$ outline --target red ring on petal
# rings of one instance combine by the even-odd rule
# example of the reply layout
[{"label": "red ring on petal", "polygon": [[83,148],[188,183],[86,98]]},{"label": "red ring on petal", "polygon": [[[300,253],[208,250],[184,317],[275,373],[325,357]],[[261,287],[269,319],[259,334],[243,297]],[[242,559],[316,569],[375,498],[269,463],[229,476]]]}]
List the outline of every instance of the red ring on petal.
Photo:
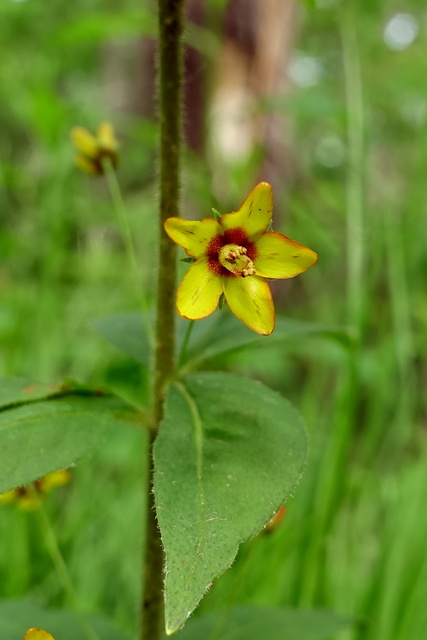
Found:
[{"label": "red ring on petal", "polygon": [[246,246],[248,243],[248,237],[246,232],[241,228],[237,227],[237,228],[227,230],[224,235],[225,240],[224,244],[235,244],[241,246]]},{"label": "red ring on petal", "polygon": [[210,257],[217,256],[223,245],[228,243],[224,242],[224,236],[220,235],[215,235],[210,241],[207,248],[206,253],[208,257]]}]

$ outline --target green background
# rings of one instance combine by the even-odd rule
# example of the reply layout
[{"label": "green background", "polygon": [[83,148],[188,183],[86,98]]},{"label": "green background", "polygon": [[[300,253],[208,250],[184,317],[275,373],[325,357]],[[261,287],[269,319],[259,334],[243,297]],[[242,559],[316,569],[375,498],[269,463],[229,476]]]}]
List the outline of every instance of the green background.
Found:
[{"label": "green background", "polygon": [[[244,545],[233,568],[216,581],[201,605],[200,613],[222,608],[225,604],[326,607],[355,620],[352,626],[334,636],[337,640],[424,640],[427,621],[427,585],[425,485],[427,480],[426,403],[427,235],[427,106],[426,7],[423,1],[370,0],[353,2],[349,17],[339,2],[319,0],[317,9],[295,4],[296,18],[288,32],[292,52],[282,60],[294,80],[271,97],[251,96],[254,113],[283,119],[284,164],[267,162],[269,147],[261,141],[237,157],[221,155],[207,141],[202,150],[186,149],[183,167],[183,213],[194,218],[209,216],[211,206],[224,213],[236,208],[258,180],[272,181],[275,191],[275,229],[318,251],[319,264],[300,278],[273,286],[278,313],[288,319],[343,328],[361,341],[350,344],[331,335],[304,335],[280,344],[266,340],[259,349],[212,357],[208,366],[255,377],[287,396],[301,410],[310,434],[310,454],[306,474],[290,501],[281,527]],[[150,70],[141,63],[152,55],[141,53],[155,30],[155,16],[151,2],[3,0],[0,5],[0,374],[54,384],[71,377],[96,386],[105,385],[144,405],[147,397],[147,372],[98,337],[90,326],[95,318],[136,309],[133,281],[120,230],[104,180],[93,180],[75,171],[68,131],[77,124],[94,129],[103,118],[113,121],[121,142],[122,160],[119,174],[141,265],[141,276],[149,302],[154,298],[157,124],[149,112]],[[142,437],[131,427],[116,434],[75,468],[72,484],[50,495],[47,506],[83,608],[110,616],[124,632],[134,629],[139,593],[141,531]],[[0,597],[28,597],[45,605],[68,605],[44,547],[35,516],[4,507],[0,513]],[[204,57],[190,79],[202,86],[202,130],[208,141],[213,126],[210,106],[222,81],[216,65],[228,45],[224,22],[230,3],[209,1],[202,26],[190,29],[186,37]],[[383,38],[389,20],[402,11],[414,17],[419,33],[409,47],[393,51]],[[363,268],[349,289],[348,263],[359,251]],[[362,238],[349,232],[362,211]],[[304,66],[313,71],[310,82],[300,74]]]}]

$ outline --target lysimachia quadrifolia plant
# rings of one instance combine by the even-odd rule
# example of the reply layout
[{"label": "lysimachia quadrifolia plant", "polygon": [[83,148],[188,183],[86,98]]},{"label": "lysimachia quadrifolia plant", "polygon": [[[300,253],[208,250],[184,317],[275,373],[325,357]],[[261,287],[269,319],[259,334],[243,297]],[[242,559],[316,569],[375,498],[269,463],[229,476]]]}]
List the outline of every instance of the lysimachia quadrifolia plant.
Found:
[{"label": "lysimachia quadrifolia plant", "polygon": [[[214,578],[231,564],[240,542],[258,532],[281,506],[301,474],[305,458],[305,436],[298,414],[283,398],[259,383],[229,374],[199,372],[174,380],[168,394],[164,418],[154,447],[155,473],[154,487],[158,517],[166,558],[165,599],[167,632],[172,633],[182,625]],[[223,294],[232,312],[252,330],[262,335],[272,334],[275,322],[274,304],[267,279],[291,278],[305,271],[315,264],[317,256],[313,251],[279,233],[271,231],[273,202],[271,185],[263,182],[253,189],[236,212],[198,221],[190,221],[175,217],[167,218],[164,227],[170,238],[185,249],[192,262],[177,291],[177,308],[180,315],[192,321],[202,319],[215,311]]]},{"label": "lysimachia quadrifolia plant", "polygon": [[[144,452],[140,457],[144,468],[143,506],[145,515],[140,640],[157,640],[178,631],[182,638],[207,638],[218,632],[218,640],[230,621],[230,635],[237,640],[254,640],[248,620],[265,620],[268,628],[280,628],[287,620],[288,628],[298,631],[298,620],[281,611],[229,611],[227,620],[195,619],[189,622],[189,634],[182,628],[214,580],[232,564],[241,543],[259,533],[281,507],[300,479],[306,462],[307,446],[305,428],[297,411],[281,395],[257,381],[221,371],[189,371],[191,367],[179,367],[184,358],[177,358],[178,332],[175,327],[176,243],[183,247],[192,262],[176,294],[178,313],[192,324],[213,313],[223,297],[236,317],[259,335],[268,336],[275,328],[275,312],[268,279],[292,278],[313,266],[318,258],[313,251],[271,229],[273,206],[271,186],[264,182],[256,186],[236,212],[198,221],[181,220],[179,209],[184,0],[159,0],[158,67],[159,121],[159,210],[156,219],[159,240],[155,327],[149,327],[153,340],[145,340],[141,328],[150,324],[150,313],[136,319],[112,318],[106,337],[147,368],[150,389],[142,394],[144,400],[129,403],[108,390],[95,389],[73,382],[60,385],[35,384],[33,380],[4,380],[0,388],[0,492],[11,491],[55,470],[67,467],[125,425],[144,429]],[[93,175],[105,175],[122,225],[136,284],[140,287],[138,256],[117,178],[118,144],[112,125],[103,122],[95,136],[81,126],[72,130],[79,168]],[[200,351],[212,337],[204,324],[193,343],[188,329],[180,354],[189,346],[195,362],[204,363]],[[54,640],[48,632],[34,627],[27,632],[24,640]],[[327,633],[310,635],[315,640],[329,636],[336,628],[336,621],[328,616]],[[244,328],[232,318],[231,335],[232,343]],[[52,543],[53,556],[59,557],[59,548]],[[66,563],[58,560],[63,575]]]}]

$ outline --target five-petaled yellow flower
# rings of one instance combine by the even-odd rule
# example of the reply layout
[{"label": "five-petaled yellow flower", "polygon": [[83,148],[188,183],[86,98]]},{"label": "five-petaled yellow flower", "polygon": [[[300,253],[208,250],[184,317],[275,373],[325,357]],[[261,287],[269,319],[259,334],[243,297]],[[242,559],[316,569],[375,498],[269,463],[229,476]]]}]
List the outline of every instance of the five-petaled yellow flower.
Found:
[{"label": "five-petaled yellow flower", "polygon": [[37,628],[30,628],[26,633],[24,637],[24,640],[55,640],[51,634],[44,630]]},{"label": "five-petaled yellow flower", "polygon": [[98,128],[95,135],[83,127],[74,127],[71,132],[71,137],[77,151],[75,162],[78,167],[85,172],[94,175],[100,175],[104,173],[103,161],[107,158],[115,169],[117,167],[119,158],[118,154],[119,144],[116,138],[113,126],[108,122],[103,122]]},{"label": "five-petaled yellow flower", "polygon": [[317,253],[277,232],[269,231],[273,209],[272,188],[268,183],[262,182],[254,188],[237,212],[222,215],[219,221],[213,218],[206,218],[200,221],[190,221],[175,217],[166,220],[165,229],[170,238],[185,249],[186,253],[195,259],[179,286],[177,294],[177,310],[182,317],[194,320],[203,318],[214,312],[223,293],[232,312],[252,330],[262,335],[268,335],[273,331],[275,323],[275,310],[269,285],[265,278],[272,279],[292,278],[307,270],[317,262]]}]

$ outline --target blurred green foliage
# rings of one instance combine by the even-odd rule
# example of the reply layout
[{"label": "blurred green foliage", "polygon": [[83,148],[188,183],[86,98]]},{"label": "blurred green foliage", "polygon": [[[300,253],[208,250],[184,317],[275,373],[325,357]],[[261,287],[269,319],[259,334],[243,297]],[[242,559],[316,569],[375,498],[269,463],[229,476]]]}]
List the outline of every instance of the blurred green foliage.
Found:
[{"label": "blurred green foliage", "polygon": [[[318,0],[316,9],[302,6],[292,62],[294,86],[290,92],[258,101],[260,113],[286,115],[286,143],[292,168],[275,192],[276,228],[319,252],[319,264],[302,278],[274,287],[278,308],[290,318],[347,326],[346,262],[352,239],[346,237],[348,174],[361,171],[364,215],[361,341],[354,349],[325,336],[306,336],[293,342],[221,357],[221,366],[262,379],[292,399],[301,408],[310,430],[311,456],[304,480],[289,503],[285,520],[278,530],[245,545],[235,566],[216,583],[202,604],[202,612],[238,602],[302,607],[325,606],[355,619],[355,626],[335,637],[340,640],[424,640],[427,621],[427,583],[425,489],[427,477],[426,406],[427,245],[426,184],[427,159],[426,8],[424,1],[370,0],[353,3],[352,23],[357,39],[362,81],[364,158],[362,167],[350,166],[345,70],[343,63],[343,6],[338,0]],[[77,124],[94,129],[103,119],[113,120],[122,142],[122,162],[119,174],[141,265],[141,279],[150,301],[154,295],[157,124],[139,109],[117,108],[123,84],[115,85],[115,60],[132,87],[141,37],[153,34],[155,17],[153,2],[84,0],[24,1],[2,0],[0,7],[0,255],[0,372],[55,384],[66,376],[109,387],[133,398],[146,398],[146,375],[123,355],[108,348],[89,326],[92,319],[138,307],[121,233],[103,180],[92,180],[75,172],[69,130]],[[119,434],[75,469],[73,483],[47,504],[83,607],[110,615],[127,631],[135,625],[140,573],[140,434],[131,431]],[[67,604],[32,515],[3,508],[0,515],[0,597],[30,595],[43,604]],[[188,149],[184,165],[183,214],[208,217],[212,205],[222,212],[234,209],[256,182],[265,153],[258,148],[231,164],[205,150],[204,157]],[[207,14],[210,56],[201,69],[209,76],[224,39],[222,18],[228,3],[216,0]],[[387,45],[383,35],[391,19],[401,12],[412,15],[418,30],[409,46],[396,50]],[[203,30],[191,31],[191,44],[203,50]],[[119,63],[128,45],[131,49],[130,63]],[[205,107],[209,105],[211,79],[206,85]]]}]

